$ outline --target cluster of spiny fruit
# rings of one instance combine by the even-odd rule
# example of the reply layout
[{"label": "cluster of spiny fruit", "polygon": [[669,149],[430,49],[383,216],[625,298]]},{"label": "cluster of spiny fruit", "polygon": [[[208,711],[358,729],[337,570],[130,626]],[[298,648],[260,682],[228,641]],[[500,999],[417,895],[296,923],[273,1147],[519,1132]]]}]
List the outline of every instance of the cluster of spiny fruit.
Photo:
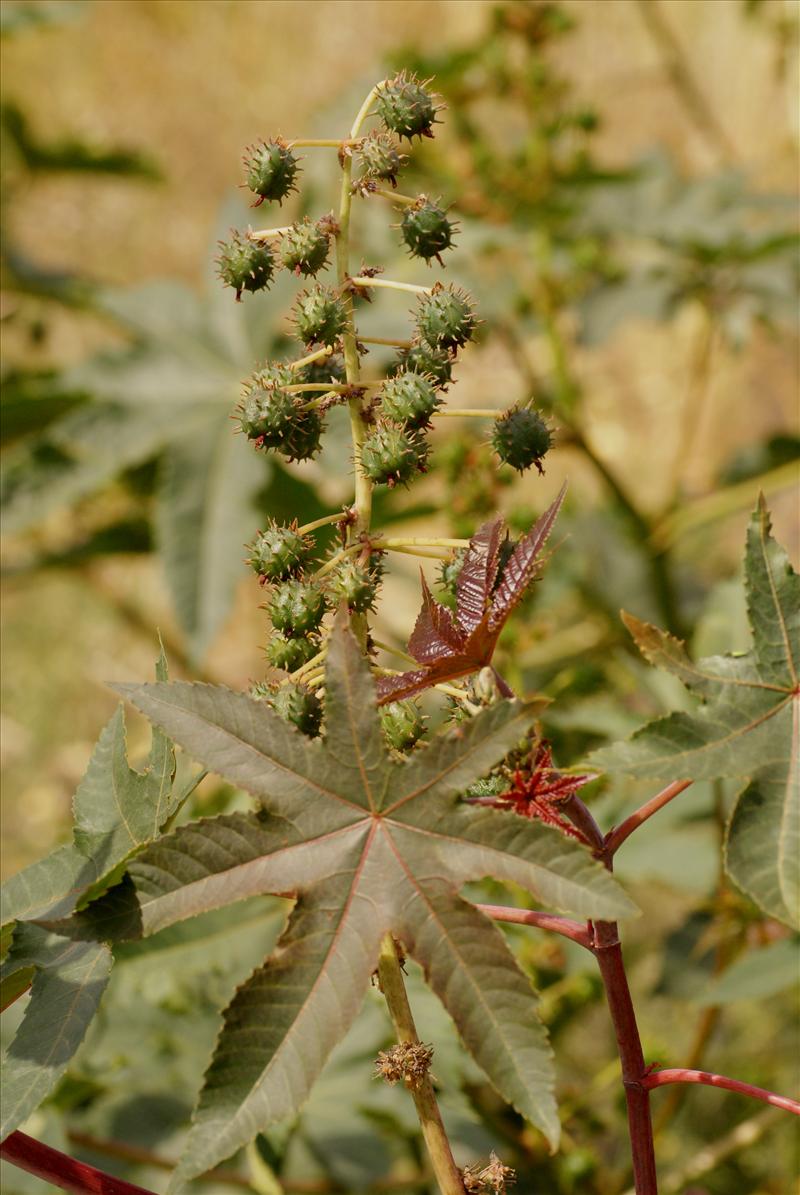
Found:
[{"label": "cluster of spiny fruit", "polygon": [[[344,603],[353,613],[362,614],[373,610],[383,571],[382,552],[366,538],[352,552],[315,574],[310,568],[315,547],[313,539],[294,523],[283,526],[273,522],[251,543],[249,562],[261,580],[271,586],[267,607],[273,631],[265,652],[271,666],[292,673],[302,669],[304,677],[275,687],[266,682],[253,687],[253,695],[267,700],[278,713],[311,738],[319,733],[323,711],[319,698],[308,682],[315,658],[321,653],[321,625],[327,611],[336,609]],[[424,720],[414,701],[391,703],[380,712],[388,744],[397,751],[408,751],[424,733]],[[339,529],[344,533],[351,519],[351,512],[344,512]]]},{"label": "cluster of spiny fruit", "polygon": [[[295,333],[307,351],[302,360],[268,362],[248,379],[237,417],[241,430],[258,447],[277,452],[292,462],[313,458],[319,451],[326,409],[358,397],[366,430],[357,465],[373,485],[406,485],[427,466],[428,449],[426,431],[450,381],[457,352],[473,338],[478,321],[469,296],[455,287],[437,284],[420,296],[414,313],[415,333],[408,347],[401,350],[381,383],[348,384],[341,357],[343,335],[351,329],[351,296],[370,294],[347,280],[341,288],[316,283],[298,295],[293,311]],[[321,652],[320,629],[326,610],[344,602],[356,614],[373,609],[382,570],[379,553],[367,542],[357,556],[349,553],[325,573],[324,584],[306,572],[313,545],[297,526],[270,526],[251,546],[250,562],[262,581],[271,584],[270,617],[275,632],[266,652],[272,666],[312,678],[314,660]],[[354,157],[358,169],[353,192],[366,196],[388,181],[393,186],[405,160],[398,139],[431,136],[437,113],[436,97],[414,77],[402,73],[378,87],[374,104],[385,129],[342,144],[340,154]],[[313,222],[307,217],[275,235],[235,235],[222,248],[219,264],[222,280],[240,295],[268,287],[278,262],[297,275],[313,278],[326,266],[339,228],[332,214]],[[504,412],[494,423],[492,442],[501,459],[519,471],[540,464],[550,445],[550,431],[539,414],[525,405]],[[245,159],[247,185],[260,203],[281,202],[294,190],[300,163],[290,143],[278,138],[250,149]],[[404,207],[399,230],[411,255],[430,263],[453,245],[454,224],[440,205],[421,195]],[[277,710],[307,734],[319,732],[323,708],[311,687],[297,679],[276,689],[258,685],[257,695],[267,697]],[[424,724],[413,702],[385,707],[384,723],[391,746],[405,751],[420,737]],[[362,276],[375,276],[379,270],[362,269]]]}]

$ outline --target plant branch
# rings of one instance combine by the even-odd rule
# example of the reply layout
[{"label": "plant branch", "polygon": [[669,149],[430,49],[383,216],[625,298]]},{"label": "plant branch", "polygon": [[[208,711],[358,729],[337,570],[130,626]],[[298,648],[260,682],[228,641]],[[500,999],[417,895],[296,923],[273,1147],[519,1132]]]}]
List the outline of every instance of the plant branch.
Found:
[{"label": "plant branch", "polygon": [[290,363],[289,368],[294,371],[332,355],[334,351],[333,346],[327,345]]},{"label": "plant branch", "polygon": [[0,1155],[4,1160],[53,1185],[78,1195],[153,1195],[149,1190],[125,1181],[71,1157],[19,1131],[14,1131],[0,1145]]},{"label": "plant branch", "polygon": [[375,187],[368,191],[368,195],[376,195],[402,206],[412,206],[417,204],[418,199],[405,195],[401,193],[383,188]]},{"label": "plant branch", "polygon": [[511,907],[485,904],[478,904],[477,908],[493,920],[509,923],[533,926],[558,933],[576,942],[590,950],[593,949],[592,937],[586,925],[562,916],[542,912]]},{"label": "plant branch", "polygon": [[292,226],[280,226],[282,227],[268,228],[257,230],[248,230],[247,238],[252,241],[258,241],[267,240],[284,235],[292,230]]},{"label": "plant branch", "polygon": [[495,409],[489,408],[449,408],[440,410],[434,411],[434,417],[461,417],[484,418],[497,418],[501,412]]},{"label": "plant branch", "polygon": [[644,1084],[646,1067],[635,1013],[629,987],[616,924],[611,922],[597,922],[594,927],[594,949],[604,986],[619,1051],[626,1100],[635,1190],[637,1195],[657,1195],[657,1178],[648,1088]]},{"label": "plant branch", "polygon": [[610,860],[628,837],[642,824],[691,785],[691,780],[673,782],[644,804],[628,817],[617,827],[613,827],[605,836],[603,851],[604,859]]},{"label": "plant branch", "polygon": [[397,347],[403,349],[410,348],[413,342],[407,339],[402,339],[378,337],[371,337],[359,335],[358,339],[360,344],[368,344],[382,346]]},{"label": "plant branch", "polygon": [[800,1102],[774,1093],[768,1090],[712,1072],[682,1068],[670,1068],[651,1072],[643,1076],[641,1084],[648,1091],[661,1086],[677,1083],[700,1084],[719,1088],[739,1094],[746,1095],[800,1116]]},{"label": "plant branch", "polygon": [[[414,1101],[434,1173],[442,1195],[465,1195],[461,1173],[454,1160],[441,1118],[430,1076],[426,1073],[408,1086]],[[400,960],[393,937],[387,933],[382,940],[378,968],[380,987],[386,1001],[399,1043],[420,1043],[405,987]]]},{"label": "plant branch", "polygon": [[439,537],[404,537],[375,540],[376,546],[383,548],[394,549],[402,547],[412,547],[416,546],[450,548],[468,548],[471,541],[466,539]]},{"label": "plant branch", "polygon": [[363,276],[355,276],[348,279],[349,284],[364,289],[370,289],[374,287],[379,287],[409,292],[417,294],[430,295],[432,292],[432,288],[410,283],[405,283],[383,278]]},{"label": "plant branch", "polygon": [[347,517],[347,511],[345,510],[318,519],[303,525],[297,529],[298,534],[303,535],[319,529],[325,526],[334,524],[340,522]]}]

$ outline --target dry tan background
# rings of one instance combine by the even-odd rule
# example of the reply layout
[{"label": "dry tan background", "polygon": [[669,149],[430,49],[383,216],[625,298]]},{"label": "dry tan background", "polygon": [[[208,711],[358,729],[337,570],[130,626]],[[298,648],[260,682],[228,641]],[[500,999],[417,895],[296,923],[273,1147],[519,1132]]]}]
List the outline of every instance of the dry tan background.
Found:
[{"label": "dry tan background", "polygon": [[[262,135],[324,133],[327,107],[381,77],[385,55],[405,42],[429,51],[472,41],[484,26],[493,5],[474,0],[89,0],[82,18],[58,27],[35,30],[2,43],[2,66],[5,94],[22,102],[37,132],[138,147],[155,155],[168,177],[160,186],[76,177],[36,182],[12,212],[15,237],[36,257],[122,285],[169,273],[199,286],[207,270],[209,237],[220,204],[239,182],[241,148]],[[797,57],[779,63],[775,42],[762,26],[743,21],[740,0],[660,0],[661,11],[721,128],[716,142],[701,131],[677,98],[658,46],[644,25],[637,0],[567,0],[580,28],[559,46],[555,55],[578,89],[604,116],[597,154],[619,164],[655,144],[665,144],[689,173],[712,170],[725,154],[749,172],[756,188],[790,190],[797,186]],[[45,852],[64,831],[70,798],[98,730],[114,705],[103,680],[148,674],[153,653],[152,625],[171,626],[167,602],[155,567],[147,564],[104,563],[93,591],[68,574],[19,579],[5,585],[3,610],[5,655],[2,748],[8,776],[4,860],[10,870]],[[689,310],[669,326],[630,322],[602,350],[580,355],[577,366],[589,389],[592,436],[598,450],[625,475],[647,502],[657,505],[696,334],[696,313]],[[752,434],[787,427],[797,418],[797,347],[761,337],[742,355],[717,345],[709,401],[684,473],[691,491],[704,493],[719,462]],[[253,585],[244,581],[235,623],[215,650],[209,667],[232,684],[242,684],[252,675],[263,630]],[[476,354],[458,393],[460,406],[510,366],[491,351]],[[92,337],[64,318],[45,351],[60,362],[79,359]],[[774,497],[777,536],[797,549],[799,524],[791,493]],[[103,590],[139,606],[143,629],[134,635]],[[737,516],[724,527],[722,551],[738,552],[743,523]],[[565,449],[548,473],[553,488],[574,463]],[[772,21],[796,17],[798,5],[769,0]]]}]

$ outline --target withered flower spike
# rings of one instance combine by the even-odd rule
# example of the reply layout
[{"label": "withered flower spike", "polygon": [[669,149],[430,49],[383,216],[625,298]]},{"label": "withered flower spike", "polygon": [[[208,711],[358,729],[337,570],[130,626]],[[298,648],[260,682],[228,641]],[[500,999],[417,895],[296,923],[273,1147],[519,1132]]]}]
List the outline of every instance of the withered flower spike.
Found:
[{"label": "withered flower spike", "polygon": [[416,1087],[429,1071],[433,1052],[433,1046],[419,1042],[402,1042],[385,1051],[380,1051],[376,1060],[374,1077],[379,1078],[392,1085],[402,1081],[409,1087]]},{"label": "withered flower spike", "polygon": [[503,1195],[509,1185],[513,1184],[516,1180],[516,1174],[513,1168],[504,1165],[493,1150],[490,1154],[489,1164],[481,1171],[479,1176],[485,1186],[493,1191],[495,1195]]}]

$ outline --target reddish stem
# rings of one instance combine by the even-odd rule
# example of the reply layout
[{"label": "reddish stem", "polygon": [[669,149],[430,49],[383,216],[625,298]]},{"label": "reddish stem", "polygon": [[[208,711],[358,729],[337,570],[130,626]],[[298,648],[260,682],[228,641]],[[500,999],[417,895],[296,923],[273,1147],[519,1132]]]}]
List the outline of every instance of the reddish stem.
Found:
[{"label": "reddish stem", "polygon": [[77,1160],[16,1130],[0,1144],[0,1156],[5,1160],[51,1184],[78,1195],[153,1195],[149,1190],[125,1181]]},{"label": "reddish stem", "polygon": [[681,1068],[673,1068],[649,1072],[641,1081],[648,1090],[661,1086],[678,1083],[700,1084],[721,1088],[757,1099],[800,1116],[800,1102],[781,1096],[762,1088],[711,1072]]},{"label": "reddish stem", "polygon": [[618,826],[613,828],[605,835],[603,851],[603,859],[610,860],[621,845],[637,828],[692,784],[689,779],[672,783],[640,807]]},{"label": "reddish stem", "polygon": [[591,935],[585,925],[562,916],[536,911],[496,905],[478,904],[477,908],[494,920],[518,924],[529,925],[556,932],[577,942],[591,951],[593,946]]},{"label": "reddish stem", "polygon": [[657,1177],[648,1090],[644,1083],[646,1068],[634,1009],[615,922],[596,922],[595,927],[594,949],[604,986],[618,1046],[622,1070],[622,1078],[626,1099],[635,1189],[637,1195],[657,1195]]},{"label": "reddish stem", "polygon": [[600,856],[605,848],[605,838],[596,821],[586,805],[574,792],[564,801],[559,803],[560,811],[564,813],[572,823],[581,833],[586,841],[592,845],[594,853]]}]

